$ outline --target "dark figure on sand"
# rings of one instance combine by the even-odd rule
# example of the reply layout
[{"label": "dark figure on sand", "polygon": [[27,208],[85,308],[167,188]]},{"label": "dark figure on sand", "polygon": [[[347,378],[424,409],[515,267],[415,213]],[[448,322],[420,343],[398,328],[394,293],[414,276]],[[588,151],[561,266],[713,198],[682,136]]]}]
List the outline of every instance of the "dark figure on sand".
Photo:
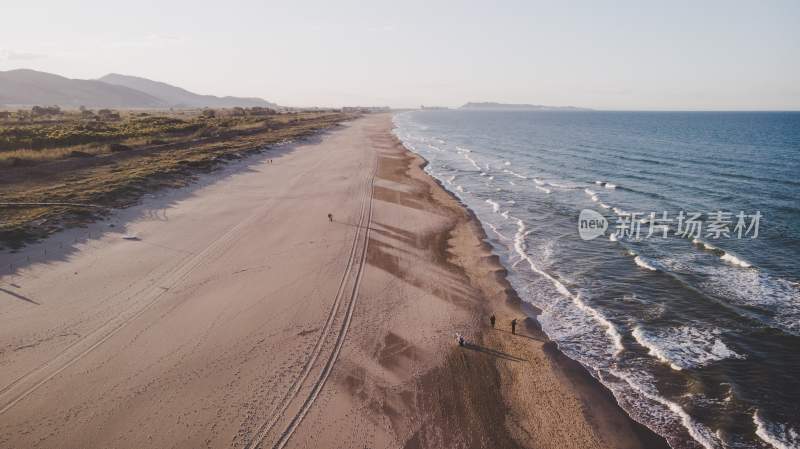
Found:
[{"label": "dark figure on sand", "polygon": [[327,213],[329,214],[327,215],[330,223],[331,222],[333,221],[333,217],[331,213]]},{"label": "dark figure on sand", "polygon": [[512,320],[511,323],[512,334],[515,334],[516,327],[517,323],[517,319],[516,318]]},{"label": "dark figure on sand", "polygon": [[457,333],[456,336],[456,340],[459,345],[463,347],[464,346],[466,342],[464,336],[459,333]]},{"label": "dark figure on sand", "polygon": [[493,329],[495,326],[496,318],[494,314],[493,313],[490,317],[490,322]]}]

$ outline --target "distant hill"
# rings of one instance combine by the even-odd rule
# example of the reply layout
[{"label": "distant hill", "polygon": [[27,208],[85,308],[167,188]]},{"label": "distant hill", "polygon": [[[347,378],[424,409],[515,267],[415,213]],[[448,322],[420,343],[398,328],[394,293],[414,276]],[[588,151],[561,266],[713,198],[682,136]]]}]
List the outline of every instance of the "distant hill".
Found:
[{"label": "distant hill", "polygon": [[0,105],[57,105],[67,107],[77,107],[83,105],[88,107],[119,108],[159,108],[170,107],[167,103],[160,99],[143,92],[122,86],[114,85],[94,80],[69,79],[58,75],[26,69],[0,71]]},{"label": "distant hill", "polygon": [[555,111],[559,110],[566,111],[590,111],[591,109],[568,106],[551,106],[527,104],[508,104],[493,102],[469,102],[459,108],[460,109],[493,110],[514,110],[537,111]]},{"label": "distant hill", "polygon": [[255,106],[276,108],[277,105],[259,98],[225,97],[219,97],[211,95],[200,95],[172,85],[139,77],[111,73],[98,80],[112,85],[121,86],[133,89],[163,100],[172,107],[181,108],[216,107],[255,107]]},{"label": "distant hill", "polygon": [[268,107],[275,108],[279,106],[259,98],[219,97],[211,95],[199,95],[175,86],[143,78],[114,74],[109,74],[98,80],[71,79],[58,75],[26,69],[0,71],[0,105],[12,106],[55,105],[63,107],[72,107],[85,106],[91,108],[140,108],[147,109],[212,107],[217,108],[241,106],[242,107]]}]

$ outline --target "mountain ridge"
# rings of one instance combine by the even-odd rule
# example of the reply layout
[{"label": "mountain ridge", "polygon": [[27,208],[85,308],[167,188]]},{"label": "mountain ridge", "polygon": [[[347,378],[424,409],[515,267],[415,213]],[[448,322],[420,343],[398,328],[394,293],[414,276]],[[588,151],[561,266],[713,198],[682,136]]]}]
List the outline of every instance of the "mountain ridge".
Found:
[{"label": "mountain ridge", "polygon": [[97,79],[99,81],[114,85],[122,86],[137,90],[165,101],[174,107],[183,108],[210,107],[269,107],[274,108],[278,105],[259,98],[249,97],[218,96],[197,94],[177,86],[162,82],[134,76],[111,73]]},{"label": "mountain ridge", "polygon": [[275,108],[279,106],[260,98],[224,97],[196,94],[185,89],[165,83],[144,78],[125,75],[109,74],[97,80],[71,79],[55,74],[28,69],[0,71],[0,105],[17,106],[50,105],[72,108],[83,106],[93,108],[120,108],[145,109],[190,108],[210,107],[214,108],[237,107],[266,107]]},{"label": "mountain ridge", "polygon": [[158,98],[139,91],[121,86],[115,86],[101,81],[93,80],[70,79],[59,75],[27,69],[17,69],[6,71],[0,71],[0,104],[11,105],[56,105],[70,107],[86,106],[91,107],[165,108],[170,106]]}]

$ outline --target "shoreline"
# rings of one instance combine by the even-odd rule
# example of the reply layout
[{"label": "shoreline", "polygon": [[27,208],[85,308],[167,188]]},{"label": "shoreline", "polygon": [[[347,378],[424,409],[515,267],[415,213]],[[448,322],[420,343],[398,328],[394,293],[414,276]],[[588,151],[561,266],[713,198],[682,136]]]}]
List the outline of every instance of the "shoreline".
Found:
[{"label": "shoreline", "polygon": [[[411,158],[419,160],[416,167],[435,187],[446,193],[450,201],[456,204],[468,218],[466,223],[458,223],[449,231],[453,236],[449,239],[456,260],[465,266],[470,263],[464,260],[466,247],[474,245],[476,239],[480,242],[478,251],[480,262],[466,270],[471,282],[476,283],[486,296],[488,301],[483,306],[480,329],[476,337],[481,342],[502,352],[536,354],[536,358],[547,362],[551,370],[561,379],[565,380],[573,390],[587,422],[595,428],[590,429],[593,436],[583,443],[560,441],[545,441],[530,430],[535,424],[542,424],[540,417],[529,416],[526,412],[538,407],[535,401],[513,384],[524,371],[498,358],[496,368],[504,385],[501,393],[504,401],[510,405],[511,433],[517,443],[527,443],[524,447],[624,447],[661,448],[666,449],[670,447],[664,438],[629,416],[616,401],[611,391],[596,379],[579,363],[569,358],[558,349],[556,344],[545,335],[535,318],[541,311],[534,306],[523,302],[506,278],[507,271],[486,241],[487,236],[476,214],[442,183],[424,170],[429,161],[404,146],[401,140],[392,134]],[[498,325],[507,323],[509,317],[523,316],[521,336],[537,342],[526,345],[514,342],[497,334],[498,329],[491,329],[486,322],[491,313],[498,315]],[[523,348],[534,344],[536,348]]]},{"label": "shoreline", "polygon": [[[34,439],[42,447],[236,447],[270,446],[285,439],[286,447],[422,447],[652,448],[667,447],[628,418],[584,369],[564,356],[526,318],[516,338],[500,330],[524,310],[472,212],[423,170],[425,160],[408,150],[393,134],[390,114],[363,117],[308,142],[299,142],[233,163],[185,188],[165,191],[113,214],[114,229],[103,221],[53,235],[14,254],[15,258],[51,249],[10,274],[0,273],[7,301],[0,303],[0,365],[5,366],[0,391],[0,445],[27,446]],[[486,320],[490,310],[498,315],[498,330],[491,331]],[[459,349],[452,336],[465,333],[470,344]],[[142,238],[134,242],[119,238],[125,231]]]}]

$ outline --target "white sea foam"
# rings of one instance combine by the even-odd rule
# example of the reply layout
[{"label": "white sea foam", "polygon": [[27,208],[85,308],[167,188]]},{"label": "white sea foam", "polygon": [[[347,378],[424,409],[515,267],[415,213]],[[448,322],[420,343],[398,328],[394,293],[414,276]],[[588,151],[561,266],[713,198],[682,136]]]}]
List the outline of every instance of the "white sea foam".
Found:
[{"label": "white sea foam", "polygon": [[591,189],[585,188],[584,191],[591,199],[594,202],[599,202],[599,197],[598,197],[596,192],[592,191]]},{"label": "white sea foam", "polygon": [[462,193],[466,193],[465,192],[464,188],[460,185],[456,185],[455,189],[460,192]]},{"label": "white sea foam", "polygon": [[615,233],[611,233],[609,236],[609,240],[612,241],[618,241],[617,235]]},{"label": "white sea foam", "polygon": [[510,217],[516,221],[518,230],[514,239],[514,249],[520,259],[526,261],[532,271],[538,274],[551,282],[558,292],[565,297],[570,299],[575,306],[591,317],[604,328],[606,333],[611,340],[615,348],[614,355],[619,355],[624,349],[622,342],[622,337],[617,329],[601,312],[585,303],[579,294],[574,294],[560,281],[548,273],[538,267],[527,253],[526,249],[525,236],[527,235],[525,223],[521,219],[514,217]]},{"label": "white sea foam", "polygon": [[643,257],[634,251],[628,248],[627,254],[634,257],[634,261],[636,265],[644,269],[651,271],[658,271],[657,264],[651,260]]},{"label": "white sea foam", "polygon": [[500,232],[497,228],[497,227],[490,223],[487,223],[487,224],[493,232],[501,238],[505,240],[512,240]]},{"label": "white sea foam", "polygon": [[528,179],[527,177],[512,170],[504,169],[503,171],[513,176],[517,177],[521,179]]},{"label": "white sea foam", "polygon": [[466,153],[463,153],[464,158],[472,164],[476,169],[476,170],[481,171],[481,168],[476,161],[472,158]]},{"label": "white sea foam", "polygon": [[618,215],[618,216],[629,215],[627,212],[617,207],[613,207],[612,209],[614,213]]},{"label": "white sea foam", "polygon": [[616,377],[622,380],[639,395],[651,401],[659,404],[675,416],[693,439],[706,449],[717,449],[722,447],[717,436],[707,427],[693,420],[689,414],[678,404],[667,399],[662,396],[653,388],[649,388],[638,381],[631,376],[616,369],[610,367],[609,372]]},{"label": "white sea foam", "polygon": [[546,183],[553,187],[564,189],[572,190],[580,188],[580,185],[561,182],[555,182],[549,181]]},{"label": "white sea foam", "polygon": [[650,355],[669,365],[674,370],[681,370],[705,366],[713,362],[729,358],[741,359],[745,357],[727,347],[720,337],[721,331],[717,329],[704,329],[686,326],[674,328],[668,328],[645,330],[638,325],[631,334],[639,344],[648,349]]},{"label": "white sea foam", "polygon": [[489,176],[488,178],[489,180],[493,180],[495,178],[493,176]]},{"label": "white sea foam", "polygon": [[765,420],[760,415],[759,410],[756,410],[753,415],[753,422],[756,427],[756,435],[762,440],[777,449],[796,449],[800,448],[800,432],[783,424],[772,423]]},{"label": "white sea foam", "polygon": [[708,243],[698,238],[693,238],[692,243],[704,249],[711,251],[719,251],[719,248]]},{"label": "white sea foam", "polygon": [[[551,335],[569,356],[578,360],[595,373],[602,372],[601,376],[606,376],[608,364],[614,363],[610,353],[621,346],[621,339],[612,338],[616,330],[608,320],[602,321],[575,301],[575,296],[586,306],[592,303],[582,293],[573,294],[566,288],[567,282],[538,272],[531,266],[532,271],[541,275],[532,285],[532,301],[545,308],[542,317],[549,316],[553,319],[547,324],[540,318],[546,331],[551,334],[550,326],[555,326],[555,331]],[[639,387],[619,376],[618,385],[631,384],[625,391],[625,398],[617,398],[622,403],[626,403],[626,409],[642,410],[650,419],[641,420],[666,435],[672,434],[676,426],[683,425],[691,436],[707,448],[720,448],[722,444],[707,427],[693,421],[680,405],[661,397],[657,389],[644,387],[645,395],[627,392]],[[552,187],[557,191],[563,189],[583,189],[588,184],[572,185],[566,181],[549,183],[539,179],[534,179],[535,186]],[[527,266],[533,261],[543,267],[548,266],[542,259],[543,249],[537,246],[531,257],[514,261],[513,266],[522,262]],[[514,287],[525,297],[525,284],[531,281],[524,275],[519,277]],[[487,230],[496,234],[503,241],[505,236],[499,232],[506,224],[495,226],[487,224]],[[625,372],[647,385],[647,372]],[[557,324],[563,316],[572,317],[577,321],[567,326]],[[514,254],[519,240],[509,239],[509,244]],[[545,287],[545,295],[536,295],[533,288]],[[507,210],[499,214],[508,219],[515,219]],[[508,160],[492,163],[496,169],[500,164],[511,165]],[[523,245],[530,231],[525,229],[521,240]],[[728,266],[727,271],[747,272],[752,270],[736,270]],[[551,293],[550,283],[558,292],[557,296]],[[531,245],[541,243],[537,240],[529,239]],[[512,273],[510,277],[513,283],[516,276]],[[511,238],[514,232],[506,231]],[[616,344],[610,345],[607,337]],[[617,394],[617,387],[610,387]],[[609,206],[598,202],[600,207]],[[725,264],[717,264],[725,269]],[[618,209],[614,212],[625,213]],[[605,195],[614,194],[610,191]],[[601,313],[599,317],[605,319]]]},{"label": "white sea foam", "polygon": [[488,199],[486,199],[485,202],[491,205],[492,208],[494,213],[498,213],[500,208],[500,205],[496,202],[492,200]]},{"label": "white sea foam", "polygon": [[614,325],[606,319],[604,315],[597,310],[589,306],[577,295],[569,295],[578,308],[592,316],[598,323],[605,328],[607,334],[612,341],[615,349],[614,356],[618,356],[624,349],[624,346],[622,342],[622,336]]},{"label": "white sea foam", "polygon": [[547,188],[539,186],[533,186],[537,189],[546,193],[546,194],[550,194],[551,192],[551,190]]},{"label": "white sea foam", "polygon": [[457,146],[456,145],[456,149],[458,152],[465,153],[469,153],[472,151],[468,149],[463,147]]},{"label": "white sea foam", "polygon": [[650,338],[643,332],[642,328],[637,326],[632,332],[632,335],[637,342],[648,350],[649,355],[653,356],[667,364],[673,369],[679,371],[683,369],[680,365],[673,364],[660,347],[651,342]]},{"label": "white sea foam", "polygon": [[720,257],[723,260],[737,266],[744,268],[749,268],[752,266],[750,263],[731,254],[726,252],[725,254]]},{"label": "white sea foam", "polygon": [[719,255],[721,260],[725,261],[733,265],[743,268],[749,268],[753,266],[750,263],[742,258],[729,252],[723,250],[705,241],[695,237],[691,242],[702,249],[713,253]]},{"label": "white sea foam", "polygon": [[605,209],[609,209],[612,207],[606,204],[601,202],[599,205],[603,208]]},{"label": "white sea foam", "polygon": [[658,269],[652,265],[652,264],[649,260],[645,259],[638,255],[637,254],[634,258],[634,263],[635,261],[636,265],[647,270],[654,271],[658,271]]},{"label": "white sea foam", "polygon": [[603,187],[609,189],[616,189],[617,185],[606,181],[596,180],[598,181],[594,181],[595,184]]},{"label": "white sea foam", "polygon": [[510,181],[508,181],[510,185],[515,186],[517,185],[512,181],[508,180]]},{"label": "white sea foam", "polygon": [[760,314],[760,318],[769,325],[774,326],[795,335],[800,335],[800,288],[798,284],[779,277],[772,276],[755,269],[740,269],[726,264],[712,265],[707,264],[694,266],[695,269],[703,273],[705,280],[701,285],[702,289],[723,298],[732,304],[756,308],[765,312]]}]

